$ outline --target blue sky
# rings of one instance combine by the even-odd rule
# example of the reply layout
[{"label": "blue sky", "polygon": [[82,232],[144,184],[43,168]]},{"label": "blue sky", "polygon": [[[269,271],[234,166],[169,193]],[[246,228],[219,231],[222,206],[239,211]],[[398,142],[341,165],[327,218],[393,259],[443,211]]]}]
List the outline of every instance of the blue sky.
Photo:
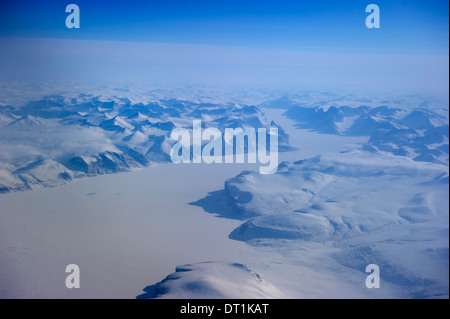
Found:
[{"label": "blue sky", "polygon": [[[405,93],[434,92],[448,96],[449,74],[449,2],[442,0],[378,0],[252,1],[237,0],[217,1],[176,1],[170,0],[156,1],[30,0],[1,0],[0,5],[0,80],[9,81],[25,79],[40,82],[51,79],[58,81],[70,79],[77,82],[93,79],[103,84],[109,81],[171,83],[243,85],[300,89],[393,91]],[[368,29],[365,25],[366,14],[365,7],[371,3],[378,4],[381,14],[381,29]],[[71,3],[79,4],[81,14],[81,29],[66,29],[66,6]]]},{"label": "blue sky", "polygon": [[[360,0],[272,1],[263,0],[255,1],[237,1],[233,0],[219,1],[175,1],[171,0],[155,1],[129,1],[53,0],[28,1],[24,0],[2,0],[0,6],[0,36],[39,37],[174,43],[234,45],[241,46],[289,46],[310,47],[355,48],[386,50],[415,50],[433,52],[448,52],[448,28],[449,2],[444,0],[419,1],[415,0],[365,1]],[[365,6],[373,2],[379,5],[381,13],[381,28],[377,30],[370,30],[365,27]],[[70,3],[75,3],[79,5],[81,13],[81,28],[68,30],[65,26],[65,6]]]}]

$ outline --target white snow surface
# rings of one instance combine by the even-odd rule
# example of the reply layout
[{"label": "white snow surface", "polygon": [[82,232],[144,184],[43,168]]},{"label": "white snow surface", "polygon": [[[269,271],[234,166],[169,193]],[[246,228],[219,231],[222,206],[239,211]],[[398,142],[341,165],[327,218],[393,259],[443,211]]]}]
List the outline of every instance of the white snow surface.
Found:
[{"label": "white snow surface", "polygon": [[[181,94],[186,100],[167,100],[170,90],[153,91],[162,101],[140,95],[130,99],[79,95],[74,97],[52,96],[36,102],[49,106],[48,113],[24,114],[4,105],[1,115],[1,182],[11,190],[17,190],[26,185],[34,191],[0,194],[0,296],[4,298],[100,298],[185,298],[449,298],[448,107],[435,100],[412,97],[392,100],[381,98],[371,100],[316,93],[278,95],[264,93],[254,96],[242,95],[240,99],[258,101],[268,120],[274,119],[284,128],[296,150],[280,153],[281,162],[277,174],[259,175],[256,164],[175,165],[159,164],[151,166],[133,151],[140,153],[151,163],[161,161],[169,146],[164,138],[170,123],[184,125],[197,116],[208,122],[219,120],[220,125],[227,125],[253,109],[225,101],[231,97],[193,99],[201,90]],[[69,290],[64,286],[66,264],[77,263],[81,269],[81,289]],[[380,266],[381,289],[367,289],[365,268],[369,263]],[[139,111],[128,114],[129,107],[140,109],[140,102],[162,112],[153,118]],[[246,124],[265,118],[258,110],[258,115],[245,117]],[[77,111],[69,115],[59,105],[76,105]],[[81,178],[92,175],[132,170],[130,173]],[[279,106],[289,111],[290,119],[280,117]],[[52,188],[39,187],[57,185],[74,178],[72,183]],[[183,109],[187,117],[177,115],[176,105]],[[315,122],[313,113],[329,120]],[[48,116],[61,111],[59,118]]]}]

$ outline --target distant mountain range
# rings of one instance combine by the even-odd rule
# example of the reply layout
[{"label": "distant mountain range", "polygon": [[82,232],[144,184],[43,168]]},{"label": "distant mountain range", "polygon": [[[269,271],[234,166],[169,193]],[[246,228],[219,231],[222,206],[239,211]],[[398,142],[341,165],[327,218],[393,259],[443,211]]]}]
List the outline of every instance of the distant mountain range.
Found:
[{"label": "distant mountain range", "polygon": [[332,134],[348,136],[369,136],[370,138],[364,149],[373,152],[381,151],[412,158],[416,161],[420,161],[449,164],[449,124],[448,109],[428,108],[424,106],[411,109],[407,108],[391,107],[386,105],[372,106],[363,105],[355,107],[347,106],[343,102],[338,105],[329,105],[322,103],[318,105],[308,105],[293,101],[286,97],[269,103],[262,104],[262,106],[279,107],[287,109],[284,115],[295,121],[298,128],[307,129],[326,134]]},{"label": "distant mountain range", "polygon": [[174,142],[169,139],[170,133],[174,127],[192,128],[192,120],[202,120],[205,127],[215,127],[222,131],[226,128],[263,128],[278,127],[280,149],[289,149],[287,134],[274,122],[269,123],[259,108],[255,106],[230,103],[205,103],[171,99],[134,103],[128,98],[108,98],[81,93],[77,98],[68,98],[60,95],[46,97],[42,100],[30,102],[19,108],[8,106],[0,106],[0,134],[1,138],[0,169],[0,193],[34,188],[40,186],[54,186],[79,177],[120,172],[146,166],[156,162],[170,162],[170,148]]}]

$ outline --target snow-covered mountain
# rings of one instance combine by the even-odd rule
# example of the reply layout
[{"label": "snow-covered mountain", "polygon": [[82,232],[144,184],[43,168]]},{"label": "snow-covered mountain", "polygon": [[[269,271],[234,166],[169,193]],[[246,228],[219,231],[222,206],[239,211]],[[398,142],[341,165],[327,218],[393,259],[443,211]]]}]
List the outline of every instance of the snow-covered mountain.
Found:
[{"label": "snow-covered mountain", "polygon": [[38,101],[32,101],[21,107],[0,106],[0,134],[1,138],[0,169],[0,192],[7,192],[61,184],[78,177],[119,172],[149,165],[153,162],[170,162],[170,148],[174,142],[169,139],[170,133],[174,127],[192,128],[193,120],[202,120],[204,127],[215,127],[223,131],[224,128],[275,127],[279,128],[279,141],[280,149],[288,149],[288,136],[276,123],[267,121],[262,112],[255,106],[232,103],[214,103],[173,99],[152,100],[135,102],[128,98],[95,96],[91,94],[80,94],[75,97],[52,95]]},{"label": "snow-covered mountain", "polygon": [[449,124],[448,109],[420,107],[416,108],[406,107],[400,104],[396,106],[381,105],[368,101],[367,105],[356,105],[348,106],[344,103],[318,104],[307,105],[284,98],[275,101],[268,105],[273,107],[277,105],[283,106],[288,109],[284,115],[294,120],[299,128],[307,129],[326,134],[331,134],[347,136],[369,136],[370,138],[364,149],[373,152],[381,151],[403,156],[407,156],[417,161],[449,164]]},{"label": "snow-covered mountain", "polygon": [[144,293],[138,296],[137,299],[162,298],[198,298],[209,299],[213,298],[217,299],[254,298],[286,298],[287,295],[270,283],[262,278],[259,274],[251,270],[243,264],[237,263],[209,262],[200,262],[202,263],[190,264],[176,267],[176,271],[168,276],[159,283],[144,288]]},{"label": "snow-covered mountain", "polygon": [[[327,269],[337,269],[343,267],[357,274],[364,274],[365,266],[374,262],[380,267],[384,284],[392,285],[399,290],[397,297],[416,298],[448,297],[448,169],[446,165],[413,161],[407,157],[395,156],[387,153],[381,154],[355,150],[351,152],[324,155],[291,163],[281,163],[276,174],[268,176],[246,171],[226,181],[223,191],[210,193],[209,197],[194,203],[212,213],[218,213],[222,217],[242,220],[242,224],[228,235],[230,239],[239,240],[264,249],[289,250],[292,262],[301,264],[298,255],[309,254],[310,248],[321,257],[327,256],[333,261],[327,264]],[[226,202],[231,209],[211,208],[210,201],[217,203]]]},{"label": "snow-covered mountain", "polygon": [[[46,186],[55,186],[80,177],[128,171],[158,162],[169,162],[170,133],[174,127],[191,128],[193,120],[202,120],[202,127],[278,127],[280,149],[289,150],[289,135],[305,133],[304,128],[314,132],[302,139],[294,139],[296,150],[290,153],[289,161],[280,164],[275,174],[265,175],[233,166],[233,172],[224,172],[232,166],[218,166],[211,172],[200,166],[173,169],[172,165],[154,167],[158,174],[146,175],[152,167],[134,174],[115,175],[111,190],[103,190],[110,180],[99,180],[86,188],[55,188],[73,202],[79,200],[86,204],[83,225],[103,225],[106,235],[100,244],[112,242],[107,259],[118,263],[117,245],[138,261],[144,255],[151,260],[132,269],[140,272],[138,298],[234,298],[361,297],[448,298],[448,222],[449,154],[448,109],[432,102],[413,103],[409,100],[359,99],[351,96],[341,97],[332,94],[305,93],[296,96],[264,99],[259,94],[256,105],[208,99],[151,99],[81,94],[74,96],[53,95],[18,107],[5,105],[0,108],[0,193]],[[4,226],[11,220],[37,218],[48,210],[44,198],[58,198],[46,192],[33,192],[2,196],[7,210]],[[222,254],[218,245],[212,249],[219,252],[214,257],[193,245],[209,240],[218,228],[197,227],[205,214],[199,209],[228,220],[229,224],[220,231],[220,238],[242,252]],[[17,256],[16,245],[36,248],[34,235],[14,237],[16,230],[10,230],[5,238],[9,246],[2,251],[8,256]],[[186,257],[170,259],[158,277],[148,281],[142,274],[152,270],[154,256],[175,254],[186,249]],[[364,284],[367,264],[379,265],[383,289],[367,289]],[[39,214],[23,205],[23,214],[16,214],[15,195],[30,195],[27,205],[33,206],[37,197],[44,204]],[[294,128],[288,119],[280,126],[264,116],[263,108],[283,108],[286,116],[296,123]],[[68,230],[80,238],[91,232],[90,226],[80,233],[71,226],[50,238],[59,245]],[[109,233],[110,225],[123,225],[123,215],[134,223],[127,230]],[[297,157],[297,150],[312,148],[313,143],[323,144],[317,154]],[[172,232],[182,231],[184,244],[174,254]],[[45,239],[53,224],[43,219],[37,237]],[[66,216],[75,216],[64,207],[49,211],[65,217],[57,220],[67,226]],[[147,238],[149,225],[162,231]],[[349,136],[358,137],[358,141],[342,147]],[[99,204],[109,213],[104,216],[96,215]],[[175,191],[180,195],[175,206],[171,205]],[[163,236],[168,244],[162,248],[157,244]],[[117,214],[116,207],[127,210],[128,214]],[[199,213],[202,217],[190,223],[194,213]],[[326,153],[333,142],[338,144],[331,153]],[[99,246],[86,254],[91,258]],[[99,262],[97,276],[105,266]],[[60,258],[60,253],[54,253],[52,261]],[[191,258],[191,251],[202,251]],[[15,269],[3,274],[6,279]],[[189,232],[196,233],[187,240]]]}]

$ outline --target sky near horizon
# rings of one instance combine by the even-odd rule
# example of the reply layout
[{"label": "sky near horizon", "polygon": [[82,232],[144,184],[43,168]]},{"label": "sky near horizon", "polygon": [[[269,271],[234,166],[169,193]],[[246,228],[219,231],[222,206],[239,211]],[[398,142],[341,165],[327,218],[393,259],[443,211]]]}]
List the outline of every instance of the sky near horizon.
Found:
[{"label": "sky near horizon", "polygon": [[[420,1],[416,0],[378,1],[347,0],[339,1],[324,0],[312,1],[237,1],[233,0],[223,1],[91,1],[81,0],[57,1],[3,0],[0,4],[0,45],[0,79],[10,79],[26,73],[36,80],[53,76],[63,76],[63,70],[83,78],[97,76],[108,78],[118,76],[134,79],[146,78],[150,72],[154,81],[231,82],[264,85],[291,83],[297,85],[329,88],[355,85],[360,87],[395,88],[408,92],[421,89],[448,94],[449,2],[440,0]],[[64,9],[71,2],[80,7],[80,29],[69,29],[64,25],[67,14]],[[364,25],[367,14],[364,9],[371,2],[380,7],[380,29],[369,29]]]}]

